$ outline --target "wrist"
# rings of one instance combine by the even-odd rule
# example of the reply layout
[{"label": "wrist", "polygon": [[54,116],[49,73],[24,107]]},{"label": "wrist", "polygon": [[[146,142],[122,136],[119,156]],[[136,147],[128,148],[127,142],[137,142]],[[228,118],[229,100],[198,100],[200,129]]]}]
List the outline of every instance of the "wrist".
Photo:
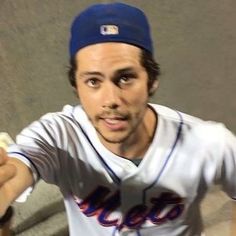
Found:
[{"label": "wrist", "polygon": [[10,208],[9,206],[5,213],[0,219],[0,228],[4,227],[5,225],[6,223],[7,225],[8,221],[9,223],[14,213],[13,208],[11,205]]}]

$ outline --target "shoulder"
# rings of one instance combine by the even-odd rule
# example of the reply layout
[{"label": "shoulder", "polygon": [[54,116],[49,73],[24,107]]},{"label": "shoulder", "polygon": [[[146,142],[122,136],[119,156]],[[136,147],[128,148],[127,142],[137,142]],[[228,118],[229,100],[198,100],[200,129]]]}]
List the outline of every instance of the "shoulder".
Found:
[{"label": "shoulder", "polygon": [[73,117],[73,115],[75,111],[76,110],[81,106],[77,105],[79,106],[65,105],[62,109],[61,111],[51,112],[49,112],[43,115],[38,119],[41,120],[49,120],[54,119],[58,117]]},{"label": "shoulder", "polygon": [[181,121],[185,123],[186,124],[193,125],[198,124],[206,122],[205,121],[199,118],[185,113],[169,107],[161,105],[155,104],[150,104],[151,107],[155,110],[158,115],[167,120],[171,121],[175,122],[174,121],[178,122]]},{"label": "shoulder", "polygon": [[81,106],[77,106],[65,105],[61,111],[47,113],[40,117],[39,119],[32,122],[21,131],[17,136],[18,137],[36,137],[34,138],[49,136],[53,139],[62,135],[62,134],[65,135],[68,130],[71,131],[79,128],[79,123],[76,119],[75,113],[81,113],[82,115],[83,110],[79,107]]},{"label": "shoulder", "polygon": [[56,124],[60,125],[61,124],[70,122],[74,123],[77,121],[76,117],[79,116],[83,116],[85,115],[83,110],[81,106],[79,105],[75,106],[69,105],[65,105],[62,109],[61,111],[54,112],[50,112],[43,115],[37,120],[32,123],[33,125],[39,123],[41,123],[47,125],[51,125]]},{"label": "shoulder", "polygon": [[181,128],[182,136],[185,136],[185,138],[193,139],[193,137],[196,141],[205,143],[206,145],[209,144],[223,143],[230,136],[234,135],[226,128],[224,124],[218,122],[212,121],[207,121],[197,117],[172,109],[168,107],[155,104],[150,104],[157,113],[159,118],[163,120],[166,126],[178,126],[182,126]]}]

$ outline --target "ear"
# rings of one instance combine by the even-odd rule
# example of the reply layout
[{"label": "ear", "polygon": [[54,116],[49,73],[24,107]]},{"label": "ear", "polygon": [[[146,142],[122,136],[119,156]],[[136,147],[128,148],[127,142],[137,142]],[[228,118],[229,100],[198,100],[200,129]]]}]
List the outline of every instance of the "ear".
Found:
[{"label": "ear", "polygon": [[73,91],[73,93],[79,100],[79,95],[77,89],[74,87],[72,87]]},{"label": "ear", "polygon": [[159,86],[159,82],[160,81],[157,80],[153,81],[153,82],[150,88],[149,89],[149,96],[151,96],[155,93]]}]

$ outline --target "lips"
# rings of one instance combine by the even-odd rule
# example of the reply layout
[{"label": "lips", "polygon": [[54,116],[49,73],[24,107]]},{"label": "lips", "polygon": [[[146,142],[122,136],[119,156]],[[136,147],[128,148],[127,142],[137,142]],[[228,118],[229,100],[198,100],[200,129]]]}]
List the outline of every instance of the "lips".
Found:
[{"label": "lips", "polygon": [[100,119],[102,120],[102,121],[105,126],[112,131],[120,131],[126,128],[127,124],[127,119],[123,117],[105,117]]}]

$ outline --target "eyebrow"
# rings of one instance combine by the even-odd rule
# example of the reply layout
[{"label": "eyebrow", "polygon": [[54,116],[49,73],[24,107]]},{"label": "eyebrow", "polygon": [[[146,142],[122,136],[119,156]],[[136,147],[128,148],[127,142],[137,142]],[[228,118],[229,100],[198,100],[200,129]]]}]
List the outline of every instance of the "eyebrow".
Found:
[{"label": "eyebrow", "polygon": [[[134,73],[134,72],[136,73],[133,67],[127,67],[125,68],[119,69],[116,71],[115,72],[113,76],[111,77],[117,77],[119,75],[126,73]],[[82,72],[80,75],[80,77],[89,76],[98,76],[105,77],[103,73],[96,71],[89,71],[87,72]]]},{"label": "eyebrow", "polygon": [[84,72],[80,73],[80,77],[87,76],[92,76],[90,75],[99,76],[104,76],[101,72],[93,71],[91,72]]},{"label": "eyebrow", "polygon": [[115,74],[115,75],[119,74],[118,75],[120,74],[127,73],[133,72],[131,73],[135,72],[134,68],[132,67],[126,67],[128,68],[123,68],[116,71]]}]

